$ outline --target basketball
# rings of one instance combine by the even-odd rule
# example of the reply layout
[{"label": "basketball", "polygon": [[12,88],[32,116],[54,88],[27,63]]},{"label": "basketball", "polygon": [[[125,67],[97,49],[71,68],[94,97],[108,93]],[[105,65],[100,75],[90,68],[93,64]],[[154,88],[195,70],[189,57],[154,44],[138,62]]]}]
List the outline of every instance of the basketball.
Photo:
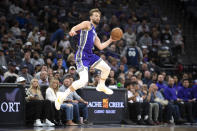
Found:
[{"label": "basketball", "polygon": [[117,27],[118,28],[114,28],[111,32],[111,38],[114,40],[120,40],[122,38],[123,34],[123,33],[122,29],[121,29]]}]

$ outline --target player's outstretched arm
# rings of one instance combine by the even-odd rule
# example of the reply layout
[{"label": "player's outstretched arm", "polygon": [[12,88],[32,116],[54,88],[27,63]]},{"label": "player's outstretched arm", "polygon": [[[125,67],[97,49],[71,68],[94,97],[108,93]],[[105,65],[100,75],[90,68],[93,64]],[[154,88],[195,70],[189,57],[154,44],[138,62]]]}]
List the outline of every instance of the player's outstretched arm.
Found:
[{"label": "player's outstretched arm", "polygon": [[75,26],[70,30],[69,35],[72,36],[76,35],[77,33],[76,32],[82,29],[86,29],[86,30],[90,29],[90,27],[91,25],[89,21],[84,21],[79,24]]},{"label": "player's outstretched arm", "polygon": [[117,40],[113,40],[111,37],[106,41],[102,43],[101,42],[98,36],[96,36],[94,44],[99,50],[102,50],[107,47],[113,42]]}]

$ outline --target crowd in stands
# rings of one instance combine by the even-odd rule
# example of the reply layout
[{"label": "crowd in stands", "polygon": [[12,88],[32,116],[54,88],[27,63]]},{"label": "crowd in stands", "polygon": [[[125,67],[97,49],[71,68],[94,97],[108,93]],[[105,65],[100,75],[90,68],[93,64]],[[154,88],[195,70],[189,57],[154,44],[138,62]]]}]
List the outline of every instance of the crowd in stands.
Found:
[{"label": "crowd in stands", "polygon": [[[181,124],[185,122],[195,123],[197,116],[196,108],[197,90],[197,81],[191,73],[183,72],[180,66],[178,72],[164,71],[160,67],[167,62],[177,64],[177,55],[185,53],[184,48],[183,30],[179,23],[175,26],[171,27],[166,16],[164,17],[158,7],[152,7],[149,0],[119,0],[115,1],[109,0],[78,0],[74,1],[70,0],[24,0],[20,1],[10,0],[0,1],[1,8],[0,13],[0,83],[17,83],[30,84],[30,88],[28,88],[26,100],[27,102],[27,118],[33,118],[35,126],[41,126],[45,124],[50,126],[61,125],[63,121],[68,125],[74,125],[81,124],[80,117],[81,113],[85,124],[88,123],[87,102],[83,99],[75,92],[70,95],[61,107],[61,111],[57,111],[54,106],[54,102],[58,92],[64,91],[73,81],[78,79],[77,69],[76,68],[74,55],[77,47],[77,37],[71,37],[67,34],[72,26],[84,20],[88,20],[88,11],[92,8],[99,8],[102,13],[101,21],[97,28],[97,34],[102,42],[107,40],[110,36],[110,31],[115,27],[119,27],[123,29],[124,33],[122,39],[113,43],[103,51],[100,51],[94,46],[94,52],[107,62],[111,68],[110,74],[106,82],[107,86],[113,88],[124,88],[128,89],[128,108],[131,120],[139,124],[147,124],[151,125],[165,123],[163,122],[172,123]],[[100,78],[100,71],[90,68],[89,71],[89,81],[88,86],[96,86]],[[45,97],[41,92],[43,85],[47,87]],[[148,9],[143,8],[145,4],[151,7]],[[107,12],[105,8],[110,8]]]}]

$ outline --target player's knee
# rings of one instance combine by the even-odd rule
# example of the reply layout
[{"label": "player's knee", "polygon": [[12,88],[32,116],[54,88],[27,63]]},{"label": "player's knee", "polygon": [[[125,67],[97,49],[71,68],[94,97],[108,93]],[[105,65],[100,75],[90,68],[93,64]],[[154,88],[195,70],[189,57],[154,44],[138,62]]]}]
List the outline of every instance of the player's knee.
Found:
[{"label": "player's knee", "polygon": [[103,71],[110,72],[111,68],[109,65],[104,62],[102,64]]}]

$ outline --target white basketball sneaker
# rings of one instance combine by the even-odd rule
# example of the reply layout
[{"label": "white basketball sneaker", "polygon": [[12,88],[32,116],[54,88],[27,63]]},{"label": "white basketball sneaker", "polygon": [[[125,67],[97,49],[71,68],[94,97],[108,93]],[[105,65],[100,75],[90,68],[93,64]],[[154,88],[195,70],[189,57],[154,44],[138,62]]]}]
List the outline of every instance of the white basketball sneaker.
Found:
[{"label": "white basketball sneaker", "polygon": [[112,90],[108,88],[103,84],[98,84],[96,88],[97,91],[102,92],[103,92],[108,95],[112,95],[113,94],[113,90]]},{"label": "white basketball sneaker", "polygon": [[45,121],[46,126],[54,126],[56,125],[47,119]]},{"label": "white basketball sneaker", "polygon": [[64,100],[68,95],[67,94],[69,93],[63,92],[58,92],[57,95],[57,99],[55,101],[55,106],[57,110],[60,110],[61,104],[62,104]]},{"label": "white basketball sneaker", "polygon": [[34,123],[34,126],[43,126],[45,125],[41,123],[40,119],[36,119]]}]

